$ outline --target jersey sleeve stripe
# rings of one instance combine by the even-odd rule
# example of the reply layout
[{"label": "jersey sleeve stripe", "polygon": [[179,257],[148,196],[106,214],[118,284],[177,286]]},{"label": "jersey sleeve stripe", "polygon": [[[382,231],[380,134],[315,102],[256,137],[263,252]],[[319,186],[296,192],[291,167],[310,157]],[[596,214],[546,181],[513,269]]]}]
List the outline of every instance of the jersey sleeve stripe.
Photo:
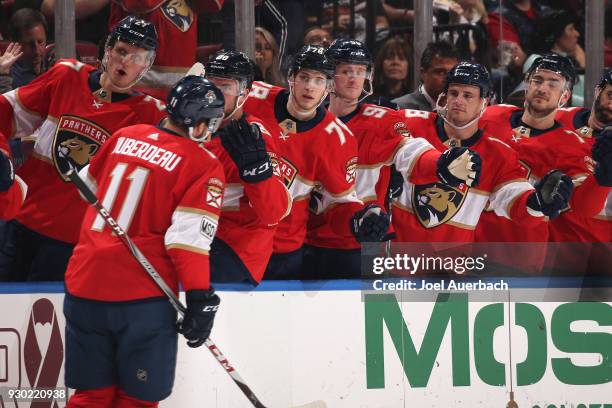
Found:
[{"label": "jersey sleeve stripe", "polygon": [[40,115],[35,112],[28,110],[20,101],[18,93],[18,88],[4,94],[3,95],[11,105],[13,109],[14,124],[15,124],[13,137],[19,137],[31,135],[35,129],[39,126],[43,119]]},{"label": "jersey sleeve stripe", "polygon": [[[491,209],[499,216],[511,219],[510,213],[515,200],[528,191],[533,191],[533,186],[526,181],[514,181],[512,182],[508,182],[500,187],[490,196],[489,207]],[[537,217],[542,215],[540,215],[536,212],[529,214]]]},{"label": "jersey sleeve stripe", "polygon": [[193,248],[198,251],[208,251],[217,229],[218,224],[217,217],[204,210],[192,208],[179,207],[174,212],[172,216],[172,223],[166,232],[165,237],[165,246],[169,248],[177,245],[181,245],[189,248]]},{"label": "jersey sleeve stripe", "polygon": [[415,138],[409,143],[404,144],[398,151],[393,160],[396,168],[404,177],[404,179],[409,179],[420,155],[426,151],[433,149],[431,145],[427,140],[420,138]]},{"label": "jersey sleeve stripe", "polygon": [[207,250],[203,250],[199,248],[196,247],[183,244],[169,244],[171,245],[166,245],[166,250],[173,249],[178,249],[185,250],[190,252],[197,253],[203,255],[209,255],[209,251]]}]

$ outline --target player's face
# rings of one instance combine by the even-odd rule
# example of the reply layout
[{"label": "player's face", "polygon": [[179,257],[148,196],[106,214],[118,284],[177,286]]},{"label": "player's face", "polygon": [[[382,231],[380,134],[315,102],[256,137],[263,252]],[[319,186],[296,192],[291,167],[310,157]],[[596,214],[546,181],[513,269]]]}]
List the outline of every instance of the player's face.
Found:
[{"label": "player's face", "polygon": [[237,80],[227,78],[215,77],[206,77],[216,86],[221,90],[224,96],[225,100],[224,113],[226,116],[232,113],[236,106],[237,100],[239,96],[239,85]]},{"label": "player's face", "polygon": [[604,124],[608,124],[612,123],[612,84],[607,84],[605,88],[600,92],[596,100],[594,112],[595,113],[595,117],[600,123]]},{"label": "player's face", "polygon": [[531,112],[537,116],[545,116],[550,114],[556,110],[560,102],[563,104],[569,97],[569,92],[565,91],[566,80],[563,76],[554,72],[546,70],[537,70],[531,76],[528,81],[526,96],[526,101]]},{"label": "player's face", "polygon": [[151,52],[144,49],[122,41],[117,41],[112,48],[107,48],[108,59],[106,71],[110,77],[113,84],[118,87],[123,88],[127,87],[136,80],[143,70],[147,68],[149,64],[151,56]]},{"label": "player's face", "polygon": [[364,65],[341,63],[336,66],[334,81],[335,91],[340,97],[351,100],[358,100],[362,93],[367,72],[367,67]]},{"label": "player's face", "polygon": [[480,90],[477,86],[454,84],[450,84],[449,87],[446,98],[447,104],[447,117],[449,121],[458,126],[465,125],[479,115],[482,108],[483,100],[480,96]]},{"label": "player's face", "polygon": [[303,110],[308,111],[316,108],[316,107],[321,101],[327,88],[327,79],[325,75],[317,71],[307,70],[299,70],[294,78],[293,91],[293,96],[297,105]]}]

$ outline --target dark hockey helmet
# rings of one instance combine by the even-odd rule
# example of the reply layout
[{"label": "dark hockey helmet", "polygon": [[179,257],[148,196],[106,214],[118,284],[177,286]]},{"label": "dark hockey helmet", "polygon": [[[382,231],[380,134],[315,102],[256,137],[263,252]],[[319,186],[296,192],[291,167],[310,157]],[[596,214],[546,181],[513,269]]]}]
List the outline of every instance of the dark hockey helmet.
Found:
[{"label": "dark hockey helmet", "polygon": [[173,122],[188,128],[196,126],[199,122],[206,121],[208,124],[209,130],[212,134],[217,130],[224,116],[224,97],[221,91],[209,80],[198,76],[188,75],[177,82],[168,95],[166,109]]},{"label": "dark hockey helmet", "polygon": [[552,53],[541,56],[535,59],[533,63],[527,72],[526,77],[528,79],[538,70],[548,70],[556,73],[564,77],[568,84],[569,88],[573,87],[576,79],[576,75],[574,66],[570,59],[567,57]]},{"label": "dark hockey helmet", "polygon": [[289,69],[288,76],[295,75],[299,70],[306,69],[316,71],[323,73],[327,78],[331,79],[335,72],[335,68],[325,55],[325,48],[316,46],[306,45],[301,48],[295,55]]},{"label": "dark hockey helmet", "polygon": [[612,85],[612,68],[605,68],[601,79],[597,86],[598,88],[603,89],[608,85]]},{"label": "dark hockey helmet", "polygon": [[447,93],[450,84],[459,84],[477,86],[480,90],[480,94],[482,98],[490,97],[492,92],[492,85],[489,74],[485,67],[477,63],[467,62],[460,62],[453,67],[447,74],[444,87],[444,92]]},{"label": "dark hockey helmet", "polygon": [[206,76],[212,76],[233,79],[243,82],[246,88],[250,88],[254,78],[254,67],[252,61],[244,53],[232,50],[220,50],[211,57],[205,66],[205,72]]},{"label": "dark hockey helmet", "polygon": [[344,39],[335,39],[325,52],[325,55],[334,67],[339,63],[348,63],[362,65],[366,65],[369,70],[372,64],[372,58],[371,54],[364,44],[358,40],[342,38]]},{"label": "dark hockey helmet", "polygon": [[109,42],[111,46],[118,40],[120,40],[147,50],[154,51],[156,50],[158,43],[158,38],[156,30],[153,24],[146,20],[133,16],[127,16],[113,27],[109,36]]}]

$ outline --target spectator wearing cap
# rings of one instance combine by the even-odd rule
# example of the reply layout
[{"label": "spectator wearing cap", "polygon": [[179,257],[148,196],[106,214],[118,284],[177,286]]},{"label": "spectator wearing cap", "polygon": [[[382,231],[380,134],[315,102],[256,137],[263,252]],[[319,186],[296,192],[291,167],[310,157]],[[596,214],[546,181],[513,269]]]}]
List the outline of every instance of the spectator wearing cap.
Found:
[{"label": "spectator wearing cap", "polygon": [[428,111],[434,111],[437,98],[443,92],[445,78],[450,69],[459,62],[459,52],[448,42],[441,41],[429,43],[423,52],[420,63],[420,75],[422,83],[414,92],[407,94],[391,101],[398,105],[400,109],[408,109]]}]

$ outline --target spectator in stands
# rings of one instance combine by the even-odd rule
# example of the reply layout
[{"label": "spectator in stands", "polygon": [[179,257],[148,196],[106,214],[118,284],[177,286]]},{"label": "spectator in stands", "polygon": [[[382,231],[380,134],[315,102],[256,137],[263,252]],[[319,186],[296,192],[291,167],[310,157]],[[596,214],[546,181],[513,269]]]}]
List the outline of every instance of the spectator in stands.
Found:
[{"label": "spectator in stands", "polygon": [[261,27],[255,27],[255,61],[261,72],[263,77],[263,81],[273,85],[282,87],[286,86],[286,82],[283,78],[280,72],[279,52],[279,48],[273,35],[267,30]]},{"label": "spectator in stands", "polygon": [[410,73],[411,65],[411,56],[412,52],[408,43],[399,37],[394,37],[386,41],[378,53],[375,63],[374,70],[374,95],[389,98],[395,98],[411,91],[411,77]]},{"label": "spectator in stands", "polygon": [[306,30],[303,41],[303,45],[308,45],[319,46],[327,48],[331,43],[333,41],[333,37],[329,31],[318,26],[312,26]]},{"label": "spectator in stands", "polygon": [[[331,32],[334,37],[351,37],[365,43],[366,38],[367,0],[354,0],[355,19],[354,22],[354,32],[351,32],[350,17],[351,19],[350,0],[337,0],[338,3],[336,25],[336,31],[334,31],[334,0],[324,0],[319,3],[319,7],[314,9],[314,14],[309,17],[307,22],[311,24],[316,24],[320,23],[322,27]],[[389,31],[389,24],[381,0],[374,0],[375,12],[376,42],[380,43],[388,37]]]},{"label": "spectator in stands", "polygon": [[413,0],[381,0],[383,8],[392,27],[412,26],[414,19],[414,15]]},{"label": "spectator in stands", "polygon": [[422,83],[416,91],[393,100],[401,109],[408,109],[428,111],[434,111],[438,96],[442,93],[446,76],[449,70],[459,62],[459,55],[457,50],[449,43],[441,41],[429,43],[423,52],[420,63],[420,75]]},{"label": "spectator in stands", "polygon": [[522,67],[528,55],[534,52],[534,48],[538,41],[536,34],[536,20],[544,13],[550,10],[549,6],[544,5],[542,0],[506,0],[493,10],[489,15],[489,21],[487,27],[492,48],[498,48],[499,56],[498,68],[491,69],[495,92],[501,95],[502,101],[517,86],[521,83],[523,78]]},{"label": "spectator in stands", "polygon": [[18,43],[10,43],[3,54],[0,50],[0,93],[8,92],[8,91],[12,90],[12,78],[10,72],[12,65],[24,54],[21,50],[21,45]]},{"label": "spectator in stands", "polygon": [[10,72],[12,79],[12,87],[15,88],[28,84],[45,70],[43,62],[47,43],[47,23],[45,17],[38,11],[33,9],[25,8],[19,10],[14,13],[9,23],[9,30],[11,41],[18,42],[21,46],[23,54],[11,67]]}]

